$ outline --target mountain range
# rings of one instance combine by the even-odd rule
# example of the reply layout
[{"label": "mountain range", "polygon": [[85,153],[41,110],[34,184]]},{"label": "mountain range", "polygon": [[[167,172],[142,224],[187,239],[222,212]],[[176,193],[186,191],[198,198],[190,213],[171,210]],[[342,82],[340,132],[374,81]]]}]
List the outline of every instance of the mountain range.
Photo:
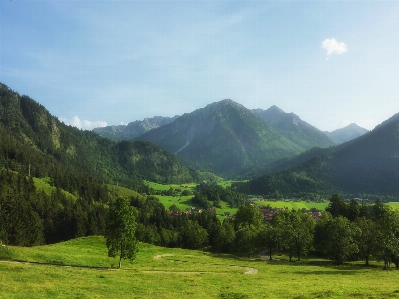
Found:
[{"label": "mountain range", "polygon": [[[191,113],[187,113],[179,117],[173,122],[155,129],[151,130],[136,138],[136,140],[148,141],[154,143],[163,148],[174,153],[191,168],[214,172],[225,177],[235,177],[242,173],[246,173],[253,167],[264,167],[280,159],[292,157],[318,144],[319,145],[329,146],[333,144],[324,134],[319,133],[320,140],[310,143],[306,141],[296,142],[301,138],[295,133],[285,135],[245,107],[229,99],[225,99],[208,105]],[[309,128],[314,131],[313,126]]]},{"label": "mountain range", "polygon": [[[158,116],[130,123],[126,126],[110,126],[93,130],[100,135],[115,140],[146,140],[176,154],[188,165],[196,169],[214,172],[225,177],[252,177],[278,169],[281,162],[286,161],[298,154],[314,147],[324,148],[336,145],[327,135],[328,133],[341,143],[368,131],[359,127],[352,126],[332,132],[323,132],[309,124],[293,113],[286,113],[275,105],[266,110],[258,109],[250,110],[231,100],[227,99],[222,101],[213,103],[204,108],[179,116],[175,116],[171,118]],[[246,130],[249,134],[243,134]]]},{"label": "mountain range", "polygon": [[115,141],[128,140],[136,137],[141,135],[149,130],[154,129],[172,122],[178,117],[177,115],[173,117],[167,117],[157,116],[150,118],[146,118],[141,121],[137,120],[126,125],[115,125],[96,128],[92,130],[101,136],[109,138]]},{"label": "mountain range", "polygon": [[259,109],[252,111],[233,101],[227,99],[168,120],[166,124],[158,125],[130,141],[112,141],[93,132],[80,130],[62,123],[42,106],[27,96],[22,96],[0,83],[0,168],[7,168],[28,173],[28,166],[33,177],[48,177],[53,185],[79,195],[87,184],[119,183],[141,191],[143,187],[142,180],[169,183],[179,183],[200,180],[196,170],[206,170],[228,177],[238,177],[248,173],[257,174],[257,178],[233,187],[250,194],[298,194],[343,192],[353,194],[375,194],[399,196],[399,114],[395,115],[364,135],[335,146],[317,129],[303,121],[293,113],[286,113],[274,106],[265,111]]},{"label": "mountain range", "polygon": [[368,194],[375,194],[399,196],[399,143],[399,114],[396,114],[369,132],[355,139],[332,148],[307,152],[307,157],[292,167],[295,162],[300,156],[293,159],[291,166],[287,165],[285,170],[265,175],[235,187],[239,190],[251,193],[272,195],[277,191],[284,194],[319,193],[331,194],[333,192],[339,192],[361,196]]}]

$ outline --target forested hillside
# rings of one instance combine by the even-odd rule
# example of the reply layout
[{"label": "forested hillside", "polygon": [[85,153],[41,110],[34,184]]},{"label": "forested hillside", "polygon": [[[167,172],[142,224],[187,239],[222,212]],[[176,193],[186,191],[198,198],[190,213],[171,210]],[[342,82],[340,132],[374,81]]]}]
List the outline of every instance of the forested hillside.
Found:
[{"label": "forested hillside", "polygon": [[18,93],[11,91],[7,86],[0,84],[0,163],[12,169],[16,169],[22,165],[26,175],[30,164],[32,175],[38,177],[48,177],[52,178],[56,187],[61,187],[71,192],[78,192],[80,183],[88,179],[101,183],[106,182],[122,184],[137,190],[143,188],[142,179],[146,179],[165,183],[194,181],[194,172],[189,170],[172,154],[152,144],[141,142],[125,142],[117,143],[89,131],[83,131],[64,124],[54,117],[42,106],[27,96],[20,96]]},{"label": "forested hillside", "polygon": [[[103,234],[107,218],[108,204],[116,195],[109,190],[106,183],[116,184],[126,186],[139,192],[147,192],[148,187],[143,183],[143,179],[167,183],[191,182],[196,180],[196,173],[188,169],[172,154],[150,143],[141,141],[131,142],[125,141],[117,143],[88,131],[83,131],[64,124],[54,117],[42,106],[27,96],[22,96],[0,83],[0,241],[7,244],[20,245],[30,245],[56,242],[81,236]],[[36,189],[33,178],[45,178],[54,187],[52,192],[45,193]],[[68,191],[71,196],[67,196],[63,190]]]},{"label": "forested hillside", "polygon": [[319,193],[330,194],[334,192],[339,192],[362,195],[373,194],[389,196],[399,196],[399,154],[399,114],[396,114],[370,132],[356,139],[341,145],[333,149],[309,152],[308,154],[311,159],[293,168],[272,174],[266,175],[244,184],[238,184],[234,187],[244,192],[273,195],[276,191],[282,194],[290,195],[294,194]]}]

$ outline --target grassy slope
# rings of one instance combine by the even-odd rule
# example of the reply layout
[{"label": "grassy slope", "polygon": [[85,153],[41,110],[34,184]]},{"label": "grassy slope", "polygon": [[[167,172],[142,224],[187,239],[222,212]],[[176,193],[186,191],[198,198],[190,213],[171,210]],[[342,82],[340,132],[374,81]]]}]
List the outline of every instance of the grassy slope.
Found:
[{"label": "grassy slope", "polygon": [[[35,186],[38,191],[42,191],[46,193],[47,195],[51,195],[51,193],[56,191],[56,187],[51,186],[50,183],[50,179],[48,178],[37,178],[33,177],[33,179]],[[76,200],[76,196],[64,190],[61,190],[61,191],[66,197],[70,197]]]},{"label": "grassy slope", "polygon": [[[324,210],[327,206],[327,203],[309,203],[304,201],[298,202],[272,201],[254,201],[260,205],[269,205],[276,208],[300,209],[304,208],[310,210],[308,209],[315,208],[320,210]],[[170,206],[175,205],[182,211],[185,211],[189,209],[191,205],[191,201],[190,201],[193,196],[188,196],[176,197],[172,196],[156,195],[160,202],[164,205],[167,210]],[[167,190],[171,187],[175,188],[173,189],[179,188],[183,190],[186,188],[191,191],[194,192],[196,184],[169,185],[165,185],[146,181],[146,184],[155,190],[164,191],[162,190]],[[222,221],[225,218],[222,215],[226,212],[230,212],[231,215],[235,214],[238,208],[230,208],[227,203],[222,201],[221,204],[221,208],[216,208],[216,213]],[[222,181],[217,183],[223,187],[230,187],[233,181]]]},{"label": "grassy slope", "polygon": [[[284,260],[276,261],[262,261],[258,259],[243,259],[225,255],[215,255],[205,252],[162,248],[142,243],[137,258],[133,263],[122,261],[123,269],[113,271],[94,269],[88,267],[74,268],[66,268],[47,265],[18,264],[5,262],[0,262],[0,298],[159,298],[297,298],[399,298],[399,287],[397,283],[399,276],[399,271],[382,271],[382,266],[367,268],[354,264],[335,267],[326,261],[306,260],[300,263],[289,263]],[[116,259],[111,259],[106,256],[105,240],[101,237],[87,237],[52,245],[28,248],[13,247],[1,249],[0,253],[8,252],[13,257],[20,260],[35,261],[41,263],[59,259],[65,265],[104,267],[117,263]],[[244,275],[245,269],[231,266],[250,267],[258,269],[258,273],[251,275]],[[159,254],[171,254],[158,260],[153,257]]]}]

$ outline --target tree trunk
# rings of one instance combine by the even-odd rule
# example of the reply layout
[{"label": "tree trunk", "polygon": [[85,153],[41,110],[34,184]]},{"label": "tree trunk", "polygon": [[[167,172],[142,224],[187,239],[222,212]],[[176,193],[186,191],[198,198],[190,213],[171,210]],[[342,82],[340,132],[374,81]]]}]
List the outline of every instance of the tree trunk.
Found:
[{"label": "tree trunk", "polygon": [[272,260],[272,248],[269,248],[269,260]]}]

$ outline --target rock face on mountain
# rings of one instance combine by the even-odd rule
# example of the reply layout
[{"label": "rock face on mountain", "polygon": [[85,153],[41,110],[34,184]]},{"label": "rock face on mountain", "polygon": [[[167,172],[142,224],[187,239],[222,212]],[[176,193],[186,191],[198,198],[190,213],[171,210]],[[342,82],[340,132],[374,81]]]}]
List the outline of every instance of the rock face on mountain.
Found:
[{"label": "rock face on mountain", "polygon": [[361,127],[354,123],[351,124],[343,128],[335,130],[331,132],[322,132],[327,136],[331,139],[331,140],[337,144],[340,144],[351,140],[363,135],[364,134],[368,132],[368,130]]},{"label": "rock face on mountain", "polygon": [[128,140],[139,136],[148,131],[170,123],[174,121],[178,117],[177,115],[173,117],[167,117],[157,116],[150,118],[145,118],[144,120],[131,122],[127,125],[116,125],[93,129],[93,131],[101,136],[109,138],[115,141]]},{"label": "rock face on mountain", "polygon": [[276,106],[273,106],[266,110],[256,109],[251,111],[258,116],[281,133],[287,138],[293,142],[307,149],[314,147],[326,147],[333,146],[334,142],[321,131],[308,123],[300,119],[300,117],[293,113],[287,113]]},{"label": "rock face on mountain", "polygon": [[271,194],[276,191],[284,194],[315,193],[325,192],[327,194],[342,192],[352,194],[376,194],[394,196],[399,196],[399,112],[369,132],[357,138],[328,150],[322,150],[319,155],[314,156],[309,160],[293,168],[263,176],[240,187],[241,191],[245,190],[250,193]]},{"label": "rock face on mountain", "polygon": [[173,122],[145,133],[137,138],[139,140],[150,141],[178,155],[182,160],[195,169],[211,171],[224,176],[233,176],[252,166],[259,165],[266,165],[279,159],[296,155],[309,147],[294,143],[258,117],[248,109],[229,99],[208,105],[204,108],[180,116]]}]

